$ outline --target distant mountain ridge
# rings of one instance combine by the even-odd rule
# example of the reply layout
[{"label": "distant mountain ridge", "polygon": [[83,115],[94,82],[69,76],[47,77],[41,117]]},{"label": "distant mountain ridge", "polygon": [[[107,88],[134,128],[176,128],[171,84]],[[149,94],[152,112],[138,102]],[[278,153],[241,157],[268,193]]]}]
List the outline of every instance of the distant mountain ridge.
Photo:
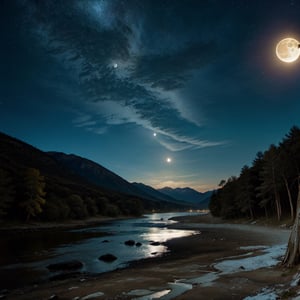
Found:
[{"label": "distant mountain ridge", "polygon": [[196,205],[200,208],[208,208],[208,204],[210,200],[211,194],[212,196],[213,191],[209,191],[202,193],[188,187],[182,188],[176,188],[174,189],[170,187],[163,187],[165,188],[158,189],[158,191],[171,197],[177,200],[183,201]]},{"label": "distant mountain ridge", "polygon": [[67,154],[60,152],[48,152],[48,154],[65,167],[71,171],[74,175],[79,176],[91,183],[107,190],[117,191],[117,192],[135,196],[154,201],[158,201],[167,202],[171,204],[178,205],[188,205],[187,203],[179,201],[152,188],[141,183],[131,183],[109,170],[97,163],[85,158],[72,154]]},{"label": "distant mountain ridge", "polygon": [[105,189],[136,196],[146,199],[171,203],[178,205],[192,206],[193,208],[201,206],[201,207],[206,208],[207,206],[204,200],[212,193],[200,193],[190,188],[178,188],[176,189],[166,188],[158,190],[142,183],[131,183],[97,163],[88,159],[72,154],[67,154],[60,152],[54,152],[52,151],[47,154],[52,157],[75,175],[83,178],[89,182]]},{"label": "distant mountain ridge", "polygon": [[189,203],[174,198],[153,188],[153,187],[140,183],[133,182],[132,185],[133,185],[140,190],[145,194],[149,195],[151,197],[158,199],[162,201],[187,205],[189,205]]}]

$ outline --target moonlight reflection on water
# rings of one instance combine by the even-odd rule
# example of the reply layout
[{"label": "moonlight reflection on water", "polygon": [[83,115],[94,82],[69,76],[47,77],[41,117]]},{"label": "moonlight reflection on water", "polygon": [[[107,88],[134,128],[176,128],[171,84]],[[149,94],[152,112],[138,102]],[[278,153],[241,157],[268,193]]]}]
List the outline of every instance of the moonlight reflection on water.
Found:
[{"label": "moonlight reflection on water", "polygon": [[[8,288],[8,284],[15,287],[25,284],[47,279],[55,274],[51,273],[47,268],[48,265],[72,260],[78,260],[82,262],[84,266],[80,271],[90,273],[101,273],[124,267],[131,261],[152,257],[160,256],[168,251],[167,247],[163,243],[171,239],[197,234],[199,232],[192,230],[169,229],[167,226],[177,222],[169,219],[173,217],[185,215],[189,215],[192,213],[166,213],[162,214],[149,214],[142,218],[115,221],[97,226],[81,229],[57,232],[54,235],[52,231],[35,233],[34,240],[40,243],[30,243],[33,237],[28,238],[28,243],[25,236],[22,244],[27,245],[26,250],[26,255],[20,250],[14,257],[14,262],[11,261],[11,257],[5,257],[5,252],[2,253],[0,267],[0,275],[3,279],[0,288]],[[7,249],[15,249],[19,247],[19,239],[15,237],[3,241],[3,247]],[[101,255],[109,253],[115,255],[118,259],[110,263],[103,262],[98,259]],[[129,246],[124,243],[129,240],[133,240],[141,246]],[[70,240],[60,237],[61,233],[65,237],[72,236],[76,236],[76,239]],[[38,248],[34,247],[38,244]]]}]

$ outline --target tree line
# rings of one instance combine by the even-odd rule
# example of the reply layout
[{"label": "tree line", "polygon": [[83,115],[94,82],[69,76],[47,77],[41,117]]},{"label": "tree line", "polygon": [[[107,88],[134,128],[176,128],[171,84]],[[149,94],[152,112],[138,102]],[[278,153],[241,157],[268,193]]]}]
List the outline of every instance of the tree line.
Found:
[{"label": "tree line", "polygon": [[294,221],[297,204],[297,198],[299,198],[300,192],[300,128],[294,125],[278,145],[271,144],[266,151],[257,153],[253,161],[251,166],[244,165],[240,172],[239,176],[232,176],[226,180],[222,180],[219,185],[220,188],[212,195],[209,208],[213,215],[224,218],[242,218],[247,217],[253,219],[261,217],[275,217],[279,220],[285,217],[290,217]]},{"label": "tree line", "polygon": [[27,222],[31,220],[46,221],[60,221],[70,219],[84,219],[88,217],[99,215],[114,217],[121,215],[133,215],[138,216],[142,214],[144,210],[141,200],[133,196],[123,195],[111,192],[110,193],[82,185],[65,182],[61,183],[61,179],[46,178],[40,173],[39,169],[33,168],[25,168],[18,176],[14,173],[0,167],[0,221],[16,221]]}]

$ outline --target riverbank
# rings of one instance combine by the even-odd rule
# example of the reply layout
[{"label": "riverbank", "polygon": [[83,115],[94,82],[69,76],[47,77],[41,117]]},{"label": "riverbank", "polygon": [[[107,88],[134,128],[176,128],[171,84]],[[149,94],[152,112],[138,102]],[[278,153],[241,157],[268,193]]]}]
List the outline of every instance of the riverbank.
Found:
[{"label": "riverbank", "polygon": [[[172,225],[173,228],[200,230],[200,234],[178,239],[171,240],[166,243],[170,251],[162,257],[151,259],[146,259],[132,263],[129,268],[117,270],[93,277],[80,276],[75,278],[57,282],[50,282],[20,290],[11,291],[6,295],[7,299],[89,299],[84,297],[94,294],[98,295],[98,299],[156,299],[173,299],[242,299],[248,296],[260,293],[263,288],[269,287],[272,294],[274,289],[281,289],[278,293],[285,293],[284,290],[291,289],[290,293],[296,293],[290,287],[295,270],[285,269],[276,265],[284,251],[289,235],[289,230],[278,228],[253,225],[224,224],[221,220],[206,216],[181,218],[179,223]],[[266,262],[272,262],[271,266],[263,267]],[[254,270],[251,266],[257,266]],[[159,294],[163,298],[158,298]],[[269,297],[264,299],[274,299]]]},{"label": "riverbank", "polygon": [[126,219],[137,218],[133,216],[120,216],[116,218],[112,217],[102,216],[95,217],[91,217],[87,219],[81,220],[69,220],[62,222],[41,222],[19,223],[0,223],[0,233],[26,232],[38,231],[59,230],[72,229],[76,229],[99,225],[107,222]]}]

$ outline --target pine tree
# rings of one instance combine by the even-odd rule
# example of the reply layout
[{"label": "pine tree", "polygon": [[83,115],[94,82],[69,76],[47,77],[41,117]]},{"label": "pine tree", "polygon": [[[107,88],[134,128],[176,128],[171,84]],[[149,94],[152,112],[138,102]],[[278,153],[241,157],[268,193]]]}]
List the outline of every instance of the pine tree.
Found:
[{"label": "pine tree", "polygon": [[258,192],[258,196],[264,199],[260,203],[262,207],[264,207],[274,200],[278,220],[280,220],[282,213],[282,209],[281,205],[279,189],[281,181],[281,177],[279,176],[278,165],[279,157],[278,153],[278,149],[275,145],[271,145],[269,149],[264,153],[262,170],[261,170],[260,174],[261,183],[259,187],[257,188]]},{"label": "pine tree", "polygon": [[291,221],[294,221],[294,209],[295,211],[293,200],[291,188],[297,180],[295,180],[297,177],[296,173],[296,169],[294,169],[293,163],[290,158],[288,150],[284,144],[281,144],[279,148],[279,161],[278,166],[280,174],[282,178],[287,195],[289,204],[290,211]]},{"label": "pine tree", "polygon": [[19,204],[24,209],[27,223],[31,218],[36,216],[42,212],[42,207],[46,201],[44,198],[45,194],[44,190],[45,186],[44,176],[41,175],[39,170],[34,168],[28,168],[25,173],[24,178],[24,188],[25,192],[24,194],[25,200]]},{"label": "pine tree", "polygon": [[253,209],[255,198],[255,191],[254,187],[252,183],[251,172],[251,170],[246,164],[241,170],[240,176],[238,180],[238,188],[237,199],[237,203],[241,212],[249,215],[251,219],[254,219],[254,209]]},{"label": "pine tree", "polygon": [[12,178],[10,177],[8,172],[3,169],[0,169],[0,219],[4,218],[9,212],[9,210],[11,207],[14,200],[15,191],[14,187],[12,183]]}]

